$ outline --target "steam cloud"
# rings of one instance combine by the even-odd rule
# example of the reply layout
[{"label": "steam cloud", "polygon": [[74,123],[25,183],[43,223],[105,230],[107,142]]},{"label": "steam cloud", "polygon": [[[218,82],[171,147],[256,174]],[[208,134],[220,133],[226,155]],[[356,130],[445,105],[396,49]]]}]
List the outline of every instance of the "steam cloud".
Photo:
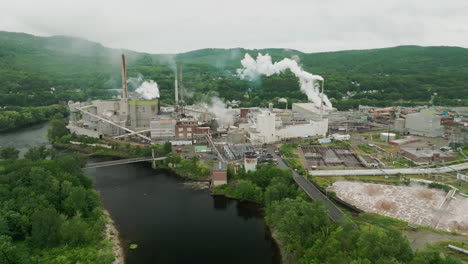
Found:
[{"label": "steam cloud", "polygon": [[127,83],[134,87],[137,87],[135,91],[138,95],[147,100],[156,99],[154,98],[159,98],[160,96],[158,85],[155,81],[151,80],[147,81],[144,81],[144,79],[143,75],[139,74],[138,73],[137,77],[128,78]]},{"label": "steam cloud", "polygon": [[152,80],[148,80],[150,81],[145,81],[137,88],[135,92],[139,94],[142,97],[147,100],[155,99],[160,97],[159,90],[158,86],[156,82]]},{"label": "steam cloud", "polygon": [[225,126],[232,125],[234,120],[234,115],[231,109],[228,109],[226,104],[218,97],[217,98],[216,96],[211,98],[211,104],[206,104],[205,107],[207,111],[215,115],[218,120],[218,123]]},{"label": "steam cloud", "polygon": [[[255,80],[261,75],[272,76],[270,75],[279,74],[289,69],[295,76],[299,78],[300,87],[301,91],[305,93],[310,101],[316,106],[320,107],[321,98],[320,91],[320,87],[317,81],[324,81],[321,76],[312,74],[303,70],[296,60],[286,58],[278,62],[272,63],[272,59],[269,54],[263,55],[259,53],[256,60],[246,53],[244,57],[241,61],[243,68],[237,70],[238,76],[242,79]],[[323,94],[324,108],[332,109],[332,105],[327,96]]]}]

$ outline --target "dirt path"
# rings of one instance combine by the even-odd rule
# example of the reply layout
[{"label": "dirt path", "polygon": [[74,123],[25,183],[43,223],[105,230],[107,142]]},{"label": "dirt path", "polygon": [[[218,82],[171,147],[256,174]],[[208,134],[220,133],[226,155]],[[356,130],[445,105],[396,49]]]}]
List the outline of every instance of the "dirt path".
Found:
[{"label": "dirt path", "polygon": [[404,231],[405,236],[407,237],[410,243],[411,249],[415,250],[425,246],[425,245],[434,243],[442,241],[455,241],[468,242],[468,236],[452,235],[432,232],[432,231],[421,230],[416,232],[412,231]]},{"label": "dirt path", "polygon": [[120,241],[119,234],[114,222],[110,216],[110,214],[105,209],[104,213],[108,219],[108,223],[106,224],[105,231],[106,238],[114,242],[113,252],[115,257],[115,260],[111,263],[114,264],[124,264],[124,251]]}]

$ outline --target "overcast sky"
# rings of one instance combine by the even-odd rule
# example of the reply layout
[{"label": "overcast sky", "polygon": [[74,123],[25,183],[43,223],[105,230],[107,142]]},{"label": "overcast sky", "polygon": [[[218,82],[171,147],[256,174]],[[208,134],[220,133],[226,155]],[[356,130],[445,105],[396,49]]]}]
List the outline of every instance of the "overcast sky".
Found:
[{"label": "overcast sky", "polygon": [[23,32],[44,36],[57,35],[71,35],[99,42],[108,47],[129,49],[154,53],[180,52],[204,48],[289,48],[309,52],[375,48],[412,44],[417,45],[442,45],[468,47],[468,0],[311,0],[239,0],[235,1],[215,0],[124,0],[3,0],[0,6],[0,30]]}]

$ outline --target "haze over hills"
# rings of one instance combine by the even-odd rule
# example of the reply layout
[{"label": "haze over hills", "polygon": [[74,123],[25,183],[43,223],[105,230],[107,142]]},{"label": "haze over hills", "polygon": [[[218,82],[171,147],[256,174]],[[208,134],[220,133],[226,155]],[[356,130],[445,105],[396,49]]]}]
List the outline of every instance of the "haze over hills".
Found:
[{"label": "haze over hills", "polygon": [[245,106],[267,103],[283,96],[292,101],[303,101],[307,98],[299,91],[297,79],[290,73],[285,73],[278,76],[264,77],[254,83],[242,80],[235,76],[235,70],[240,67],[240,61],[246,52],[254,56],[258,53],[269,53],[275,62],[285,58],[298,57],[305,70],[325,77],[327,93],[337,107],[344,109],[362,104],[378,105],[405,104],[428,104],[430,97],[436,93],[436,103],[450,105],[468,105],[468,49],[456,47],[436,47],[402,46],[389,48],[318,53],[304,53],[296,50],[276,49],[247,50],[242,48],[228,49],[205,49],[177,54],[152,54],[116,49],[107,48],[98,43],[78,38],[65,36],[39,37],[23,33],[0,32],[0,105],[15,105],[24,106],[53,104],[60,100],[85,100],[91,98],[107,98],[112,95],[111,88],[120,88],[120,54],[125,53],[127,57],[128,76],[134,77],[141,73],[145,79],[151,79],[158,82],[164,102],[171,103],[172,97],[175,62],[181,61],[184,65],[184,83],[192,96],[189,100],[198,101],[208,94],[218,95],[226,99],[242,100]]}]

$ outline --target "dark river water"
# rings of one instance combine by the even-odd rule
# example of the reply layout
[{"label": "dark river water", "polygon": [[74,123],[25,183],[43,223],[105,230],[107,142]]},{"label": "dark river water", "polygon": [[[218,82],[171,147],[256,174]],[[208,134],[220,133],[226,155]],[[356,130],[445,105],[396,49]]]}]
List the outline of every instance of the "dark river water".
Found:
[{"label": "dark river water", "polygon": [[147,164],[128,164],[87,170],[87,174],[93,178],[96,187],[100,192],[105,208],[109,211],[115,222],[126,247],[132,243],[138,244],[138,248],[134,250],[127,250],[127,264],[148,263],[279,263],[276,247],[269,235],[263,219],[256,206],[220,197],[211,197],[208,191],[191,188],[184,185],[184,181],[161,170],[155,171]]},{"label": "dark river water", "polygon": [[45,145],[49,146],[50,144],[46,138],[48,128],[50,127],[47,123],[39,124],[12,132],[4,133],[0,133],[0,147],[8,146],[12,146],[19,150],[20,150],[20,156],[23,156],[26,151],[30,148],[36,146]]},{"label": "dark river water", "polygon": [[[229,263],[250,263],[255,264],[280,262],[277,248],[270,236],[258,208],[254,205],[224,198],[210,196],[208,190],[201,190],[187,187],[182,179],[172,176],[161,170],[153,170],[149,164],[130,164],[84,170],[93,180],[96,188],[100,193],[104,206],[110,213],[116,224],[124,244],[127,264],[166,263],[214,263],[218,264]],[[0,146],[9,145],[15,146],[23,153],[30,147],[48,143],[45,137],[48,127],[47,123],[7,134],[0,134]],[[130,250],[128,246],[134,243],[138,244],[138,249]]]}]

